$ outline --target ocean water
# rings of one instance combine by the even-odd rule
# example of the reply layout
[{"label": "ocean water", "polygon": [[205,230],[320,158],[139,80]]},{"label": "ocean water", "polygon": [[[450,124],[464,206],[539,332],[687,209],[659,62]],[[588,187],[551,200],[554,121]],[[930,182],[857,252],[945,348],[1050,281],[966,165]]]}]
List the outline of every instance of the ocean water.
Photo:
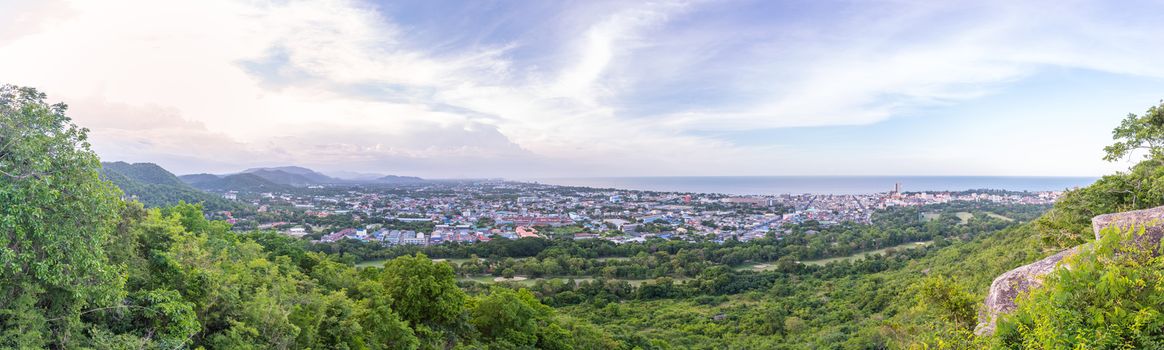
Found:
[{"label": "ocean water", "polygon": [[538,183],[569,186],[679,192],[770,195],[811,193],[816,194],[865,194],[887,192],[893,190],[895,183],[900,183],[902,192],[939,191],[959,191],[973,189],[995,189],[1015,191],[1056,191],[1085,186],[1095,181],[1097,177],[1019,177],[997,176],[700,176],[688,177],[679,176],[675,177],[601,177],[579,178],[547,178],[530,180]]}]

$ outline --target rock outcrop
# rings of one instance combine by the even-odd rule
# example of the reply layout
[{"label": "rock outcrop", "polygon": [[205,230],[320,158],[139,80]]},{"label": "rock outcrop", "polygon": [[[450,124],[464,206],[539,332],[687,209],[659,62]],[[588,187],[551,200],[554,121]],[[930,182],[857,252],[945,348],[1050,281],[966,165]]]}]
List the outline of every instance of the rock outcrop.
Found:
[{"label": "rock outcrop", "polygon": [[[1016,308],[1015,299],[1028,290],[1041,286],[1043,277],[1061,265],[1063,259],[1084,249],[1091,243],[1068,249],[1033,263],[1016,268],[997,277],[992,283],[982,309],[979,312],[979,323],[974,332],[979,335],[989,335],[994,333],[997,316],[1011,312]],[[1125,229],[1144,227],[1145,232],[1128,243],[1144,247],[1155,247],[1164,235],[1164,206],[1149,209],[1101,215],[1092,218],[1092,225],[1096,240],[1100,239],[1102,229],[1114,226]]]},{"label": "rock outcrop", "polygon": [[1021,294],[1033,288],[1039,288],[1042,284],[1042,277],[1054,270],[1063,259],[1081,250],[1083,245],[1063,251],[1038,261],[1009,271],[996,278],[992,283],[982,309],[979,312],[979,323],[974,332],[979,335],[986,335],[993,334],[997,317],[1002,314],[1011,313],[1017,306],[1015,300]]},{"label": "rock outcrop", "polygon": [[1117,227],[1123,230],[1144,228],[1144,232],[1135,237],[1134,241],[1125,243],[1133,243],[1142,248],[1152,248],[1157,247],[1162,237],[1164,237],[1164,206],[1148,209],[1101,215],[1097,216],[1092,219],[1092,225],[1096,240],[1099,240],[1101,236],[1100,232],[1105,228],[1112,227]]}]

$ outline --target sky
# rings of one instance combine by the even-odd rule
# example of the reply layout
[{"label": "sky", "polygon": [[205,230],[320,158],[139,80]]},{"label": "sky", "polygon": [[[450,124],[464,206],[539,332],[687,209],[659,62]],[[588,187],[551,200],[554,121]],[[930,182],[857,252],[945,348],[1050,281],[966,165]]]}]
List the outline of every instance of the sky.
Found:
[{"label": "sky", "polygon": [[340,171],[421,176],[429,178],[753,175],[940,175],[1095,176],[1126,169],[1133,160],[1111,163],[1100,160],[1113,128],[1129,113],[1140,113],[1164,98],[1164,29],[1158,23],[1164,2],[1108,1],[570,1],[278,1],[136,1],[0,0],[0,83],[35,87],[70,106],[69,116],[89,130],[94,150],[106,161],[154,162],[176,173],[230,173],[257,166],[298,165],[333,173]]}]

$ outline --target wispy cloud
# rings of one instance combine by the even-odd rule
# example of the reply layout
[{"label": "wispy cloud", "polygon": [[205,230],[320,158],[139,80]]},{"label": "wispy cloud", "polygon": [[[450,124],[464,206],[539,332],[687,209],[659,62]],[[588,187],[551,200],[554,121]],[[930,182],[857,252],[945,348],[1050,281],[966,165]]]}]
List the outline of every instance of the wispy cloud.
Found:
[{"label": "wispy cloud", "polygon": [[[568,4],[464,4],[461,8],[422,2],[379,4],[350,0],[263,2],[208,1],[179,4],[121,0],[96,3],[79,1],[38,5],[0,3],[0,75],[9,82],[37,86],[75,106],[74,118],[94,129],[95,145],[108,158],[160,162],[179,171],[227,171],[246,166],[289,163],[348,170],[402,172],[430,176],[497,176],[691,174],[853,173],[857,165],[838,169],[821,163],[823,139],[797,150],[781,140],[743,142],[724,135],[785,128],[872,125],[936,107],[954,110],[1052,69],[1078,69],[1154,79],[1164,77],[1164,65],[1154,58],[1164,39],[1150,13],[1158,13],[1159,4],[1136,4],[1137,10],[1102,2],[1033,3],[969,2],[587,2]],[[893,173],[859,148],[850,164],[872,164],[874,172]],[[1011,164],[1003,173],[1038,173],[1024,164]],[[955,171],[948,163],[932,162],[935,167]]]}]

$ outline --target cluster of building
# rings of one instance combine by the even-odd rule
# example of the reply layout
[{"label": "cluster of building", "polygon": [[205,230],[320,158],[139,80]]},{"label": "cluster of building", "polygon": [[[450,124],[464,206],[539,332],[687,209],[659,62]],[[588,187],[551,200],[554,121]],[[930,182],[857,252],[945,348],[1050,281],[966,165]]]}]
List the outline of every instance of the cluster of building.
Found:
[{"label": "cluster of building", "polygon": [[317,218],[348,216],[358,222],[417,223],[431,225],[432,229],[409,230],[378,223],[354,227],[314,227],[310,230],[288,218],[261,224],[267,227],[280,227],[290,235],[300,236],[314,232],[327,232],[317,240],[323,242],[351,239],[394,245],[413,244],[473,243],[499,238],[543,237],[569,235],[576,239],[606,239],[618,242],[637,241],[652,237],[677,238],[699,235],[721,240],[731,237],[744,240],[760,237],[784,225],[815,221],[823,225],[845,222],[869,223],[875,210],[896,206],[916,206],[964,201],[1010,204],[1051,204],[1062,192],[1023,192],[977,191],[926,193],[904,193],[897,188],[888,192],[860,195],[798,194],[743,196],[585,188],[498,181],[432,183],[403,188],[387,187],[364,187],[301,189],[294,193],[264,193],[251,199],[262,213],[293,212]]},{"label": "cluster of building", "polygon": [[334,242],[347,239],[369,242],[376,242],[386,245],[434,245],[453,242],[466,243],[487,242],[496,237],[511,239],[534,237],[545,238],[534,228],[520,225],[510,232],[497,228],[476,228],[469,225],[457,225],[453,228],[448,225],[436,225],[435,229],[430,233],[411,230],[401,230],[382,228],[375,228],[381,225],[370,225],[363,228],[346,228],[323,236],[317,241],[322,242]]}]

